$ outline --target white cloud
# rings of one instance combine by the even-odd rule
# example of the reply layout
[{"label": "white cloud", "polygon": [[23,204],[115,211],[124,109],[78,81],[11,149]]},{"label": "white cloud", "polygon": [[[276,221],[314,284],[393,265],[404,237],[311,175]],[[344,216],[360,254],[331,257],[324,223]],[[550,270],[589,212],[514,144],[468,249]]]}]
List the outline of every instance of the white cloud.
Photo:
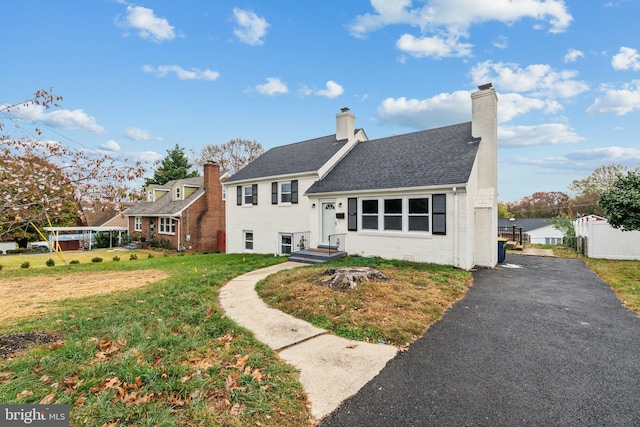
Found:
[{"label": "white cloud", "polygon": [[173,73],[177,76],[179,80],[201,80],[214,81],[221,75],[217,72],[208,69],[204,70],[194,68],[187,70],[178,65],[164,65],[156,67],[149,65],[143,65],[143,71],[147,73],[152,73],[162,78],[166,77],[169,73]]},{"label": "white cloud", "polygon": [[114,140],[110,140],[105,143],[99,145],[99,147],[107,151],[114,152],[119,152],[121,149],[120,145]]},{"label": "white cloud", "polygon": [[613,57],[611,62],[614,69],[619,70],[640,70],[640,53],[635,49],[627,47],[621,47],[620,52]]},{"label": "white cloud", "polygon": [[234,28],[234,34],[243,42],[250,45],[262,45],[267,32],[267,29],[270,25],[265,19],[258,16],[252,11],[234,8],[233,13],[238,26]]},{"label": "white cloud", "polygon": [[567,53],[564,57],[564,62],[568,63],[571,62],[576,62],[578,58],[581,58],[585,56],[583,52],[579,50],[573,49],[569,49]]},{"label": "white cloud", "polygon": [[498,140],[500,146],[528,146],[551,145],[569,143],[576,143],[584,140],[585,138],[581,136],[571,129],[565,124],[553,123],[531,126],[522,126],[498,127]]},{"label": "white cloud", "polygon": [[625,164],[630,162],[636,164],[640,161],[640,149],[628,147],[610,146],[611,147],[606,147],[583,150],[572,152],[565,156],[571,160],[598,160],[601,164],[616,163],[621,163]]},{"label": "white cloud", "polygon": [[506,49],[509,45],[509,41],[507,37],[505,36],[499,36],[493,43],[494,47],[501,49]]},{"label": "white cloud", "polygon": [[[392,98],[387,98],[378,106],[377,113],[383,123],[411,127],[417,129],[423,129],[462,122],[470,120],[469,112],[471,108],[470,91],[457,91],[452,93],[442,93],[431,98],[422,99]],[[507,122],[518,116],[536,110],[540,110],[547,114],[555,113],[563,109],[562,105],[551,99],[541,99],[528,97],[515,93],[499,93],[498,123]]]},{"label": "white cloud", "polygon": [[445,38],[439,36],[427,37],[415,37],[409,34],[403,34],[396,43],[398,49],[415,57],[422,57],[431,56],[437,58],[470,56],[473,45],[459,42],[460,36],[449,36]]},{"label": "white cloud", "polygon": [[498,21],[509,25],[519,20],[527,18],[549,23],[550,27],[549,31],[553,33],[563,32],[567,29],[573,19],[563,0],[493,0],[489,2],[483,2],[475,0],[429,0],[423,7],[413,8],[411,0],[370,0],[375,13],[369,13],[357,16],[350,26],[351,34],[357,37],[362,37],[367,33],[389,25],[400,24],[420,26],[423,31],[438,28],[444,28],[448,34],[454,34],[459,31],[468,29],[471,25],[492,21]]},{"label": "white cloud", "polygon": [[474,84],[483,84],[487,82],[493,82],[494,86],[503,91],[527,92],[534,96],[539,96],[553,98],[570,98],[589,90],[589,86],[585,83],[575,79],[577,71],[570,70],[554,71],[550,65],[544,64],[534,64],[522,69],[518,64],[495,62],[489,60],[475,65],[470,72]]},{"label": "white cloud", "polygon": [[604,85],[602,89],[604,96],[597,98],[591,106],[587,109],[587,113],[613,113],[619,116],[625,115],[636,110],[640,110],[640,80],[635,80],[630,83],[626,83],[619,90],[609,85]]},{"label": "white cloud", "polygon": [[337,97],[343,94],[344,90],[342,86],[337,83],[333,81],[329,80],[326,84],[326,89],[316,91],[315,94],[319,96],[323,96],[332,99]]},{"label": "white cloud", "polygon": [[261,85],[257,85],[256,88],[257,91],[262,94],[271,96],[279,94],[285,94],[289,91],[285,83],[274,77],[270,77],[266,79],[267,83]]},{"label": "white cloud", "polygon": [[[106,133],[105,129],[97,123],[95,118],[86,114],[82,109],[72,110],[59,110],[49,111],[41,105],[29,105],[9,110],[9,114],[19,120],[24,119],[67,130],[86,130],[96,134],[102,134]],[[9,106],[5,104],[0,109]]]},{"label": "white cloud", "polygon": [[138,31],[138,35],[143,38],[158,42],[175,39],[174,27],[170,25],[167,19],[155,16],[154,10],[140,6],[127,6],[127,14],[124,22],[119,23],[121,26],[134,29]]},{"label": "white cloud", "polygon": [[164,155],[163,155],[154,151],[135,151],[137,152],[128,153],[129,158],[134,160],[138,160],[142,162],[147,162],[151,163],[155,162],[164,158]]},{"label": "white cloud", "polygon": [[405,126],[417,129],[425,129],[462,122],[469,120],[470,102],[470,91],[457,91],[453,93],[442,93],[431,98],[420,100],[416,99],[398,98],[387,98],[377,107],[377,115],[384,124]]},{"label": "white cloud", "polygon": [[139,141],[158,140],[162,140],[162,138],[152,135],[149,131],[145,130],[135,127],[127,127],[122,134],[126,137],[133,140]]},{"label": "white cloud", "polygon": [[561,104],[554,100],[548,99],[543,100],[538,98],[526,97],[516,93],[500,93],[499,98],[498,119],[499,123],[507,122],[520,115],[525,114],[534,110],[542,110],[548,114],[555,113],[562,110],[563,108]]}]

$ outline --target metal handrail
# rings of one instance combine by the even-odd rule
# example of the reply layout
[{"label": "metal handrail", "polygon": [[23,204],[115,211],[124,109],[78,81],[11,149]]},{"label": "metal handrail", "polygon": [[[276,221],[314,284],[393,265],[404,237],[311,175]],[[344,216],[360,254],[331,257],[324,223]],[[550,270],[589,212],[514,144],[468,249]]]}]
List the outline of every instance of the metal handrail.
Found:
[{"label": "metal handrail", "polygon": [[[329,246],[329,253],[339,252],[344,251],[346,237],[346,233],[342,233],[340,234],[333,234],[328,236]],[[333,250],[335,247],[335,251]]]}]

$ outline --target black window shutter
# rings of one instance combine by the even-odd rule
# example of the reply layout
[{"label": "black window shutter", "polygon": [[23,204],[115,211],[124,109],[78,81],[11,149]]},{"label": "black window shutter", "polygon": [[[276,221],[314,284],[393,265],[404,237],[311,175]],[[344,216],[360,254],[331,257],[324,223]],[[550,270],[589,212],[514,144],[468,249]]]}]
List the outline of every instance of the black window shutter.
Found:
[{"label": "black window shutter", "polygon": [[434,194],[432,197],[432,233],[439,235],[446,235],[446,194]]},{"label": "black window shutter", "polygon": [[243,198],[242,190],[242,186],[237,186],[237,205],[242,205],[243,203],[242,196]]},{"label": "black window shutter", "polygon": [[348,198],[348,231],[357,231],[357,198]]},{"label": "black window shutter", "polygon": [[277,204],[278,202],[278,183],[276,182],[272,182],[272,196],[271,203],[273,204]]},{"label": "black window shutter", "polygon": [[291,182],[291,203],[293,204],[297,204],[298,202],[298,180],[294,180],[292,181]]},{"label": "black window shutter", "polygon": [[257,205],[258,203],[258,184],[253,184],[252,187],[252,205]]}]

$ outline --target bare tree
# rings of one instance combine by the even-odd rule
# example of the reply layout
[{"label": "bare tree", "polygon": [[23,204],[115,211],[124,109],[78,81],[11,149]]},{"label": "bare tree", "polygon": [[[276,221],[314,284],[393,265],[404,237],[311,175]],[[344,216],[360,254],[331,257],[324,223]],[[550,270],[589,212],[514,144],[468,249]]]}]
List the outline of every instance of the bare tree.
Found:
[{"label": "bare tree", "polygon": [[231,140],[224,144],[219,145],[211,144],[203,148],[195,162],[200,166],[211,160],[218,163],[222,173],[227,172],[232,175],[264,153],[264,149],[260,143],[255,140],[248,140],[237,138]]},{"label": "bare tree", "polygon": [[[129,184],[143,176],[145,170],[139,162],[129,166],[126,159],[122,161],[97,153],[69,148],[56,141],[46,141],[35,138],[13,138],[8,135],[1,135],[2,146],[0,155],[0,236],[15,234],[19,230],[25,230],[30,223],[42,224],[46,220],[62,225],[77,220],[80,201],[107,209],[124,210],[123,202],[139,198],[139,190],[130,189]],[[57,107],[62,98],[53,94],[50,90],[40,90],[35,93],[33,98],[17,104],[3,107],[0,111],[8,111],[31,105],[40,105],[46,108]],[[5,127],[0,121],[0,132]],[[41,136],[40,130],[36,129],[36,135]],[[72,215],[73,209],[76,209],[76,216]]]}]

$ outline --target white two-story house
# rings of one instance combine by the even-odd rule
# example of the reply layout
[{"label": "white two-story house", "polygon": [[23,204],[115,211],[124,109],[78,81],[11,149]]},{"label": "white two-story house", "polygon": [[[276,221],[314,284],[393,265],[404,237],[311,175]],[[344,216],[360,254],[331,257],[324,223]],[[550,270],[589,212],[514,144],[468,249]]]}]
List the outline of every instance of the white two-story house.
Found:
[{"label": "white two-story house", "polygon": [[226,207],[226,240],[228,253],[248,252],[286,254],[309,250],[318,252],[336,251],[350,254],[446,264],[466,269],[476,266],[494,267],[497,262],[497,95],[489,83],[471,95],[471,122],[368,141],[364,130],[355,128],[355,117],[345,108],[336,117],[336,134],[273,148],[232,176],[224,184],[229,198]]}]

